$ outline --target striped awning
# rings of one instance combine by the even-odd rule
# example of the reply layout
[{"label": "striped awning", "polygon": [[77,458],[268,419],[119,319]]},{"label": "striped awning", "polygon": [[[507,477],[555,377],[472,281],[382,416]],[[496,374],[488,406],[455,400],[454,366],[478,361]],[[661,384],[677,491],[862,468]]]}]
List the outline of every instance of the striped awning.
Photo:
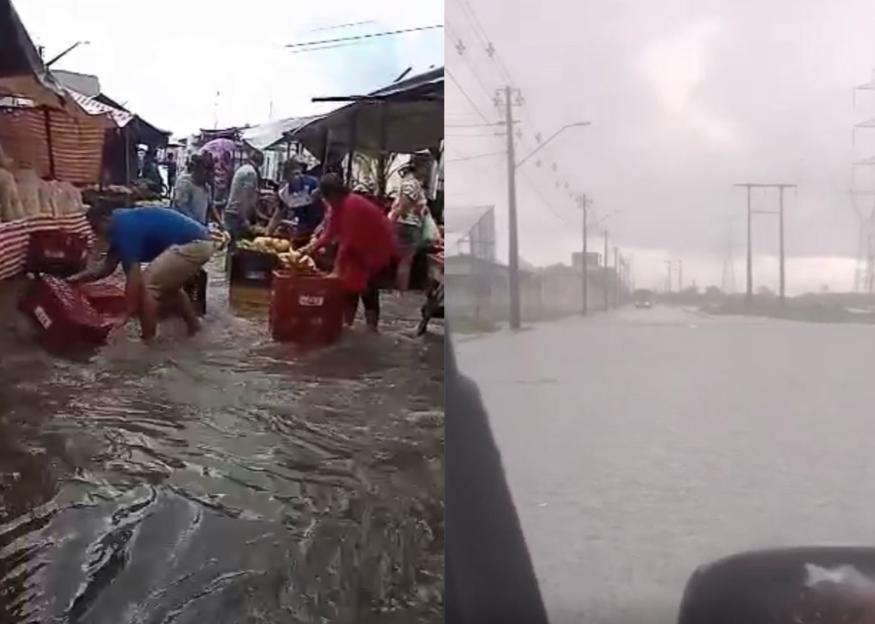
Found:
[{"label": "striped awning", "polygon": [[33,168],[41,178],[52,178],[77,184],[99,183],[101,162],[107,122],[105,116],[74,115],[67,112],[52,109],[32,108],[0,109],[0,143],[7,155],[14,159],[20,166]]},{"label": "striped awning", "polygon": [[67,91],[72,98],[87,114],[94,116],[104,116],[110,119],[113,123],[113,125],[120,128],[125,126],[134,119],[134,115],[127,111],[121,110],[103,103],[93,98],[68,88]]}]

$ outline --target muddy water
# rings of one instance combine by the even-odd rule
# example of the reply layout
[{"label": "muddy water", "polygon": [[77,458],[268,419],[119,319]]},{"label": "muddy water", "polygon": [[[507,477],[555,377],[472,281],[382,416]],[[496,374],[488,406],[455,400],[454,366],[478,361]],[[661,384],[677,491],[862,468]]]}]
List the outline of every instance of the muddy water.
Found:
[{"label": "muddy water", "polygon": [[158,343],[148,348],[137,341],[135,326],[97,352],[72,357],[47,354],[34,345],[28,327],[14,310],[15,287],[2,285],[0,299],[0,622],[164,623],[227,622],[442,622],[443,504],[442,338],[411,339],[420,300],[386,297],[384,333],[376,337],[360,329],[346,332],[338,345],[305,354],[268,340],[263,296],[256,291],[234,291],[230,300],[221,272],[212,267],[205,330],[190,341],[177,321],[163,322]]}]

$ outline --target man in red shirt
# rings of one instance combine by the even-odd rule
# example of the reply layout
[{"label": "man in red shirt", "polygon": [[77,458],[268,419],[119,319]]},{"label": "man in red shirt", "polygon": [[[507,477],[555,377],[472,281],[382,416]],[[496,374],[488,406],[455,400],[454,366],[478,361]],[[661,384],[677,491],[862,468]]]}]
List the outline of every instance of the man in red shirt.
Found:
[{"label": "man in red shirt", "polygon": [[385,214],[379,207],[357,194],[352,192],[345,186],[341,177],[335,174],[327,174],[321,180],[319,189],[323,199],[330,206],[330,215],[324,230],[315,241],[301,249],[302,253],[310,254],[333,242],[339,243],[333,273],[340,281],[341,286],[349,295],[350,306],[347,322],[352,323],[360,298],[364,306],[367,325],[376,331],[379,319],[379,297],[378,278],[395,270],[400,255],[394,229]]}]

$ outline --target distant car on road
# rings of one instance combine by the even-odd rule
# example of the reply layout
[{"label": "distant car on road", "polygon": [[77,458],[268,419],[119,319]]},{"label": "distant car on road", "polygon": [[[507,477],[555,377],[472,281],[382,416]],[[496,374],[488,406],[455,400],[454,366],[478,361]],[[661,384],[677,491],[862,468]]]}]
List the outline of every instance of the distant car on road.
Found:
[{"label": "distant car on road", "polygon": [[637,290],[634,294],[634,303],[636,308],[641,309],[648,309],[652,308],[653,294],[650,290]]}]

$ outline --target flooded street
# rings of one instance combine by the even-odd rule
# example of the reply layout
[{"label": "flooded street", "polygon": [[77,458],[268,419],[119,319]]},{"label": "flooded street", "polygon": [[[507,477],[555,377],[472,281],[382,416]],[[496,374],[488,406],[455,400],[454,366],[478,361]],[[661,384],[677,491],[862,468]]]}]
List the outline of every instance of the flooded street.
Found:
[{"label": "flooded street", "polygon": [[673,623],[685,582],[697,565],[735,552],[762,547],[835,544],[871,545],[875,539],[875,506],[871,498],[875,477],[870,459],[875,395],[871,364],[875,335],[872,325],[807,323],[736,317],[709,317],[676,309],[660,307],[545,323],[516,335],[504,333],[457,343],[460,369],[480,386],[552,622]]},{"label": "flooded street", "polygon": [[384,295],[382,334],[369,335],[361,320],[332,347],[304,354],[269,339],[263,293],[234,291],[230,302],[223,272],[211,266],[207,316],[203,332],[189,341],[179,320],[162,322],[157,345],[141,345],[136,322],[97,352],[72,359],[51,355],[34,345],[28,324],[14,311],[14,287],[0,291],[0,545],[0,622],[164,623],[321,622],[442,622],[443,568],[443,337],[439,321],[424,339],[412,338],[422,297]]}]

